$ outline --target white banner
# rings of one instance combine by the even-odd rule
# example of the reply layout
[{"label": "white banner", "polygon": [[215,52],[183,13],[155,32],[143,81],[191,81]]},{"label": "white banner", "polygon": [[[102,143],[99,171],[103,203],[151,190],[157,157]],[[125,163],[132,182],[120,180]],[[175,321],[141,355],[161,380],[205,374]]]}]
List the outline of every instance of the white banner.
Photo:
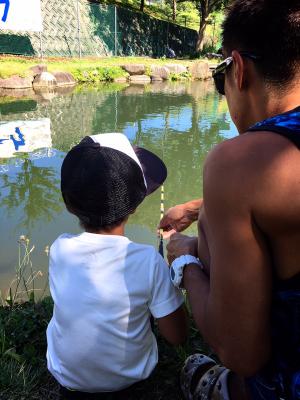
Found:
[{"label": "white banner", "polygon": [[39,32],[43,30],[42,23],[41,7],[40,0],[0,0],[0,29],[3,29],[15,31],[32,31]]}]

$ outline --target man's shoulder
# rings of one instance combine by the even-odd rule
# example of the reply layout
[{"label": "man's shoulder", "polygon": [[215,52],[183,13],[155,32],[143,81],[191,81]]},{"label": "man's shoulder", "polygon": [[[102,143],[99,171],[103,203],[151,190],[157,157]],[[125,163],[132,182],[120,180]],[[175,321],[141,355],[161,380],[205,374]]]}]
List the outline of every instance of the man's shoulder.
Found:
[{"label": "man's shoulder", "polygon": [[210,153],[207,158],[204,168],[204,192],[211,194],[215,197],[219,197],[219,201],[234,201],[236,205],[240,202],[250,209],[253,204],[262,199],[266,202],[266,199],[278,196],[278,190],[283,196],[282,187],[289,188],[296,185],[295,178],[300,174],[300,161],[298,148],[286,138],[273,132],[264,131],[246,133],[218,144]]},{"label": "man's shoulder", "polygon": [[275,159],[279,160],[279,158],[283,153],[292,152],[296,153],[298,150],[295,145],[291,143],[288,139],[274,132],[268,131],[254,131],[244,133],[234,138],[222,142],[214,147],[208,156],[205,164],[205,168],[216,169],[222,170],[222,174],[235,174],[240,175],[246,174],[257,174],[259,170],[263,171],[268,163]]}]

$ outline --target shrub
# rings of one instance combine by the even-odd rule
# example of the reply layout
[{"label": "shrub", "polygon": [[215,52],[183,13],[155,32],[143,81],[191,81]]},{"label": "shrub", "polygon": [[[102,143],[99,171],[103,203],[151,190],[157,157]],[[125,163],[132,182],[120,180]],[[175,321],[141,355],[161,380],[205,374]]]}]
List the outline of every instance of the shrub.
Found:
[{"label": "shrub", "polygon": [[73,75],[76,81],[80,83],[92,83],[107,82],[112,81],[116,78],[123,77],[127,77],[128,75],[121,67],[117,66],[111,67],[100,67],[84,69],[78,69],[73,72]]},{"label": "shrub", "polygon": [[187,71],[178,74],[174,73],[171,73],[169,79],[172,81],[177,81],[190,80],[192,77],[191,73]]}]

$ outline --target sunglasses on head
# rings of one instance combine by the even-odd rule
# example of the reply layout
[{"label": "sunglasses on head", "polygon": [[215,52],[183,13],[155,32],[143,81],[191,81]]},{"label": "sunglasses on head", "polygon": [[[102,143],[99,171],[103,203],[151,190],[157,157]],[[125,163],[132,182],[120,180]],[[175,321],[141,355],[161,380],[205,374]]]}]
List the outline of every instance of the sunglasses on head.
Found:
[{"label": "sunglasses on head", "polygon": [[[212,74],[214,81],[216,89],[220,95],[225,95],[225,73],[228,68],[232,65],[233,59],[232,57],[228,57],[221,63],[216,67]],[[246,52],[239,52],[239,53],[242,57],[246,57],[251,59],[255,61],[260,59],[260,57]]]}]

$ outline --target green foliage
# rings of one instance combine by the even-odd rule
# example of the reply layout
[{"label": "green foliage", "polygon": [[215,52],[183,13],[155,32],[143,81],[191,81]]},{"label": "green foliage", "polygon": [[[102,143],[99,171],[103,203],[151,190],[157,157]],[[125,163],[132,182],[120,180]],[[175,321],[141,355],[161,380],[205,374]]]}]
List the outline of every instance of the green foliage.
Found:
[{"label": "green foliage", "polygon": [[170,73],[169,80],[174,81],[182,81],[191,80],[192,78],[192,76],[190,72],[186,71],[187,72],[177,73]]},{"label": "green foliage", "polygon": [[78,69],[74,71],[73,75],[77,82],[82,83],[92,83],[107,82],[112,81],[116,78],[129,76],[121,67],[117,66],[107,67],[99,66],[99,67],[87,69]]},{"label": "green foliage", "polygon": [[146,65],[145,68],[145,75],[150,76],[151,76],[151,67],[148,65]]},{"label": "green foliage", "polygon": [[[12,309],[19,304],[27,300],[31,303],[34,304],[36,300],[36,291],[38,290],[35,286],[35,282],[38,277],[43,275],[41,271],[34,271],[31,258],[31,254],[34,250],[35,246],[31,246],[29,238],[23,235],[21,235],[18,241],[18,264],[15,269],[15,278],[11,282],[6,295],[4,297],[0,291],[0,297],[2,304],[6,304]],[[45,289],[41,292],[40,297],[43,297],[46,287],[43,288]],[[2,203],[5,203],[6,198]]]},{"label": "green foliage", "polygon": [[210,14],[209,19],[209,24],[206,29],[206,34],[205,38],[204,43],[203,53],[212,52],[217,52],[220,48],[222,45],[221,29],[223,20],[224,20],[224,13],[219,11],[215,11]]},{"label": "green foliage", "polygon": [[9,307],[0,307],[0,358],[8,358],[23,362],[28,361],[34,366],[40,359],[44,359],[46,351],[46,340],[45,331],[52,314],[53,304],[51,298],[46,298],[37,303],[30,302],[26,302],[13,308]]}]

